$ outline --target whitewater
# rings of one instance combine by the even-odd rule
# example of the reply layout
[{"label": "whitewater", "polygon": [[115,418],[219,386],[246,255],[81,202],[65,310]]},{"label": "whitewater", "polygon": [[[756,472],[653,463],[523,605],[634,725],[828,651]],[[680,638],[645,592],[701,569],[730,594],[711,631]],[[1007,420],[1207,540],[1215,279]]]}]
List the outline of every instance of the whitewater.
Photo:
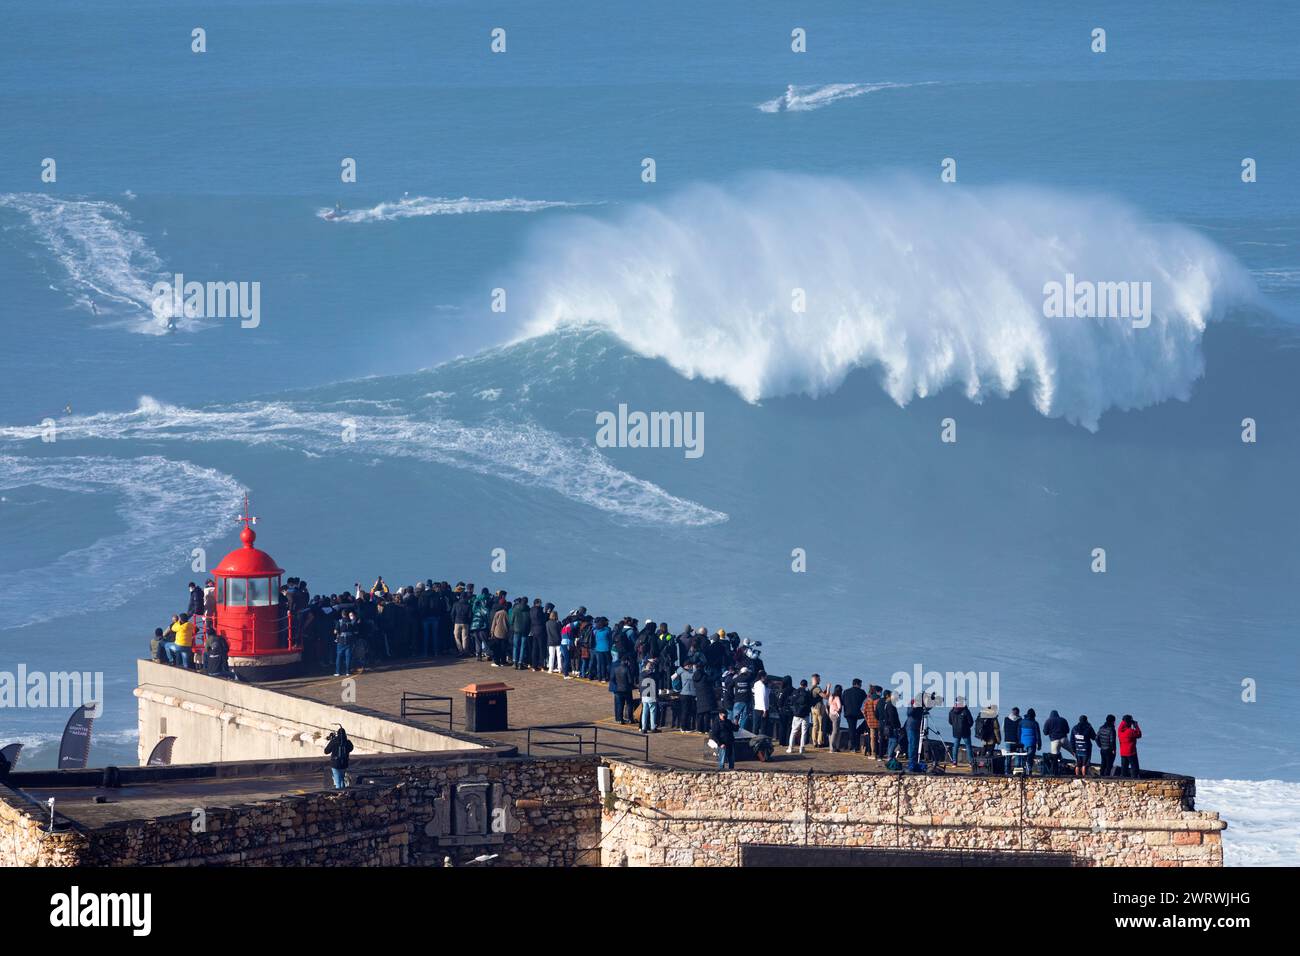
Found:
[{"label": "whitewater", "polygon": [[[924,185],[911,180],[864,182],[786,174],[756,176],[731,187],[696,186],[656,205],[638,204],[607,219],[574,216],[541,230],[519,275],[531,313],[524,334],[537,335],[569,323],[597,323],[642,355],[663,359],[683,375],[724,382],[749,401],[794,393],[818,396],[834,391],[855,368],[876,368],[881,386],[899,406],[955,385],[972,402],[1025,389],[1038,412],[1096,429],[1105,410],[1142,408],[1169,399],[1185,399],[1205,368],[1199,345],[1205,326],[1231,307],[1258,300],[1253,281],[1233,257],[1194,231],[1174,224],[1151,223],[1122,202],[1023,186],[971,189]],[[1049,319],[1044,316],[1043,287],[1069,274],[1106,281],[1139,277],[1153,282],[1154,318],[1145,330],[1118,321]]]}]

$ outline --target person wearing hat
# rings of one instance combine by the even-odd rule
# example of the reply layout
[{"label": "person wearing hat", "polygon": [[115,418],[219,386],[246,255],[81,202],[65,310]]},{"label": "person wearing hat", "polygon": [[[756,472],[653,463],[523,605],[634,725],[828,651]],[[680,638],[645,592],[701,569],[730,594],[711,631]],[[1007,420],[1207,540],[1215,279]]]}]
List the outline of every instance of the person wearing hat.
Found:
[{"label": "person wearing hat", "polygon": [[948,717],[953,736],[953,764],[959,763],[960,747],[965,744],[968,762],[973,764],[973,751],[971,733],[974,723],[974,718],[963,697],[958,697],[955,702],[955,706],[950,709]]},{"label": "person wearing hat", "polygon": [[[1021,713],[1018,707],[1013,707],[1008,716],[1004,718],[1002,733],[1005,747],[1008,753],[1019,753],[1023,750],[1020,740]],[[1012,775],[1014,762],[1008,757],[1005,762],[1005,768],[1007,775]]]},{"label": "person wearing hat", "polygon": [[1001,737],[998,726],[998,709],[996,705],[987,705],[981,709],[975,724],[975,731],[982,744],[982,753],[986,756],[991,756],[1001,741]]}]

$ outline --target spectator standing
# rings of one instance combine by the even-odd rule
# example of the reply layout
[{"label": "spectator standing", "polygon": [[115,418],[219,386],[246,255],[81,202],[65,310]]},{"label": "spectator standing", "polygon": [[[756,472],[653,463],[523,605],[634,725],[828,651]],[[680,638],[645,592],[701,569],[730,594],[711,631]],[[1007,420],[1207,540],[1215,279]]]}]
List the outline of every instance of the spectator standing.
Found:
[{"label": "spectator standing", "polygon": [[1117,733],[1121,763],[1120,774],[1126,777],[1141,778],[1141,773],[1138,759],[1137,742],[1142,736],[1142,732],[1136,720],[1130,715],[1125,714],[1118,725]]},{"label": "spectator standing", "polygon": [[335,676],[341,676],[350,675],[353,645],[358,633],[358,623],[356,611],[349,610],[345,613],[335,626],[335,643],[336,647],[335,664]]},{"label": "spectator standing", "polygon": [[[854,752],[861,750],[863,722],[868,695],[862,686],[861,678],[854,678],[851,682],[851,686],[842,692],[842,713],[847,725],[850,749]],[[836,729],[832,727],[832,734]]]},{"label": "spectator standing", "polygon": [[1071,731],[1070,740],[1075,759],[1075,777],[1086,777],[1091,757],[1092,742],[1096,739],[1096,732],[1089,722],[1086,715],[1082,715],[1076,725]]},{"label": "spectator standing", "polygon": [[906,732],[908,760],[908,772],[922,772],[923,768],[920,762],[920,737],[922,722],[924,715],[924,707],[917,705],[916,700],[912,699],[909,704],[905,728]]},{"label": "spectator standing", "polygon": [[1001,740],[997,718],[999,709],[994,705],[989,705],[982,708],[975,725],[975,731],[982,744],[982,753],[986,756],[992,756]]},{"label": "spectator standing", "polygon": [[490,638],[492,653],[492,667],[500,667],[505,664],[506,646],[510,631],[508,612],[503,601],[497,608],[492,617],[490,628]]},{"label": "spectator standing", "polygon": [[344,789],[346,785],[346,771],[350,762],[350,754],[355,747],[347,736],[344,728],[340,725],[337,730],[329,735],[324,751],[330,758],[330,765],[335,789]]},{"label": "spectator standing", "polygon": [[753,686],[753,715],[751,723],[752,733],[768,735],[768,699],[767,674],[761,670],[757,673]]},{"label": "spectator standing", "polygon": [[548,651],[547,672],[555,674],[565,674],[565,656],[562,652],[562,642],[561,627],[557,612],[553,610],[548,613],[545,625],[546,641]]},{"label": "spectator standing", "polygon": [[1033,766],[1037,752],[1042,746],[1042,735],[1040,726],[1036,718],[1036,711],[1031,707],[1019,723],[1019,730],[1021,747],[1025,755],[1023,759],[1026,775],[1032,775]]},{"label": "spectator standing", "polygon": [[453,628],[453,637],[457,653],[461,656],[467,656],[473,654],[473,645],[470,633],[470,629],[473,616],[473,610],[469,595],[462,591],[457,594],[451,610],[451,617]]},{"label": "spectator standing", "polygon": [[791,754],[798,739],[799,752],[802,756],[807,741],[809,720],[814,704],[814,698],[809,688],[807,680],[801,680],[798,687],[793,693],[790,704],[792,716],[790,736],[786,750],[787,754]]},{"label": "spectator standing", "polygon": [[894,702],[892,690],[883,690],[881,699],[877,706],[877,712],[880,722],[880,734],[884,744],[884,748],[880,759],[889,760],[897,750],[901,737],[901,725],[897,706]]},{"label": "spectator standing", "polygon": [[725,711],[718,711],[712,722],[710,737],[717,747],[718,755],[718,771],[734,770],[735,728]]},{"label": "spectator standing", "polygon": [[828,739],[828,747],[831,753],[839,752],[838,744],[840,739],[841,719],[844,713],[844,691],[841,685],[836,684],[825,701],[826,710],[830,728]]},{"label": "spectator standing", "polygon": [[678,726],[679,732],[687,732],[695,730],[696,706],[696,688],[694,670],[694,663],[687,661],[677,667],[674,676],[674,681],[678,688],[679,698],[679,715]]},{"label": "spectator standing", "polygon": [[867,729],[865,754],[879,758],[883,749],[883,742],[880,738],[880,721],[878,710],[882,689],[875,685],[870,685],[867,700],[864,705],[863,712]]},{"label": "spectator standing", "polygon": [[964,699],[959,697],[955,702],[955,706],[949,711],[949,721],[953,735],[953,764],[959,763],[959,756],[961,745],[965,744],[968,762],[973,764],[973,752],[971,734],[974,723],[974,718]]},{"label": "spectator standing", "polygon": [[1053,776],[1058,774],[1060,769],[1060,754],[1069,734],[1069,725],[1059,714],[1056,710],[1052,710],[1043,725],[1042,729],[1048,743],[1048,753],[1044,755],[1044,763]]},{"label": "spectator standing", "polygon": [[634,675],[628,660],[624,658],[614,665],[608,680],[609,690],[614,696],[614,712],[616,721],[621,725],[632,722],[632,694],[635,681]]},{"label": "spectator standing", "polygon": [[1097,730],[1096,740],[1100,759],[1099,776],[1106,777],[1113,775],[1118,738],[1115,723],[1117,718],[1112,714],[1108,714],[1101,728]]}]

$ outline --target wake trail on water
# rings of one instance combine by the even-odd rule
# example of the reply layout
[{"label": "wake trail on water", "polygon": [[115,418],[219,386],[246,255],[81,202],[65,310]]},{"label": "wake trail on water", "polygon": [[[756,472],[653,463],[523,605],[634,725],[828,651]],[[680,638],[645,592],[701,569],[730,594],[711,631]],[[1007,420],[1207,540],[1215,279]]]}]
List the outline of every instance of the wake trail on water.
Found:
[{"label": "wake trail on water", "polygon": [[918,83],[887,82],[867,83],[838,83],[815,85],[801,85],[789,84],[782,95],[759,104],[755,107],[764,113],[797,112],[806,112],[820,109],[839,101],[858,97],[885,90],[904,89],[938,84],[934,81]]},{"label": "wake trail on water", "polygon": [[[600,325],[641,355],[663,359],[681,374],[726,383],[748,401],[789,394],[821,395],[835,390],[855,368],[876,368],[882,389],[900,406],[954,386],[975,402],[1025,389],[1038,412],[1096,429],[1104,412],[1187,398],[1205,368],[1199,345],[1207,324],[1237,305],[1258,304],[1258,290],[1235,258],[1187,226],[1147,222],[1135,208],[1105,199],[1025,186],[972,187],[894,179],[869,183],[793,174],[764,174],[731,185],[688,187],[662,203],[633,205],[604,220],[581,214],[537,228],[511,287],[512,300],[529,303],[519,335],[530,338],[570,325]],[[1149,328],[1116,318],[1047,318],[1044,309],[1044,284],[1065,281],[1067,273],[1087,282],[1151,282]],[[807,301],[804,312],[793,308],[800,291]]]},{"label": "wake trail on water", "polygon": [[369,208],[339,211],[323,207],[317,211],[317,217],[330,222],[355,223],[373,223],[440,215],[465,215],[485,213],[533,213],[555,208],[569,208],[588,204],[562,201],[520,199],[522,198],[486,199],[466,197],[455,198],[418,196],[403,198],[394,202],[383,202]]},{"label": "wake trail on water", "polygon": [[[9,209],[23,218],[35,239],[59,263],[66,280],[60,289],[86,310],[104,318],[106,324],[142,334],[161,335],[169,333],[166,318],[159,318],[152,310],[154,283],[170,280],[160,259],[123,207],[110,201],[60,197],[37,193],[0,193],[0,210]],[[179,315],[173,320],[176,331],[194,331],[200,324]]]},{"label": "wake trail on water", "polygon": [[159,576],[189,563],[191,548],[204,546],[227,533],[244,489],[234,477],[184,461],[152,456],[126,459],[92,456],[25,458],[0,454],[0,492],[33,486],[75,493],[116,495],[117,511],[126,529],[67,552],[41,567],[0,572],[0,591],[8,595],[28,595],[57,581],[58,599],[11,599],[0,602],[0,630],[25,626],[77,613],[96,611],[123,605]]},{"label": "wake trail on water", "polygon": [[[352,409],[291,402],[251,402],[202,408],[181,407],[143,397],[135,410],[58,418],[59,441],[80,439],[195,442],[238,442],[248,446],[282,448],[310,456],[347,455],[364,459],[403,459],[436,463],[555,492],[578,503],[633,521],[693,527],[726,522],[728,515],[671,494],[655,484],[618,469],[590,443],[564,437],[530,422],[508,422],[468,425],[444,418],[429,418],[403,414],[363,414]],[[0,448],[18,449],[40,437],[41,428],[31,426],[0,427]]]}]

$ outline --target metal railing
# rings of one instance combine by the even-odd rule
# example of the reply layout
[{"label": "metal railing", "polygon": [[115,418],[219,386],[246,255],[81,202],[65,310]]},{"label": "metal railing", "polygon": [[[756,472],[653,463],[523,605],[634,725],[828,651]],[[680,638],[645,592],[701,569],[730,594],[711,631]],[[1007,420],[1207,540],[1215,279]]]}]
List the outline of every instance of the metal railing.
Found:
[{"label": "metal railing", "polygon": [[[413,716],[447,717],[447,730],[452,730],[453,714],[453,704],[454,698],[446,696],[407,692],[403,692],[400,704],[400,717],[405,718]],[[446,709],[436,709],[425,706],[428,702],[442,702],[446,703]]]},{"label": "metal railing", "polygon": [[[634,755],[649,763],[650,737],[639,732],[587,722],[531,726],[526,729],[526,754],[532,757],[534,748],[540,750],[550,749],[578,755]],[[635,739],[635,744],[620,741],[619,737]]]}]

